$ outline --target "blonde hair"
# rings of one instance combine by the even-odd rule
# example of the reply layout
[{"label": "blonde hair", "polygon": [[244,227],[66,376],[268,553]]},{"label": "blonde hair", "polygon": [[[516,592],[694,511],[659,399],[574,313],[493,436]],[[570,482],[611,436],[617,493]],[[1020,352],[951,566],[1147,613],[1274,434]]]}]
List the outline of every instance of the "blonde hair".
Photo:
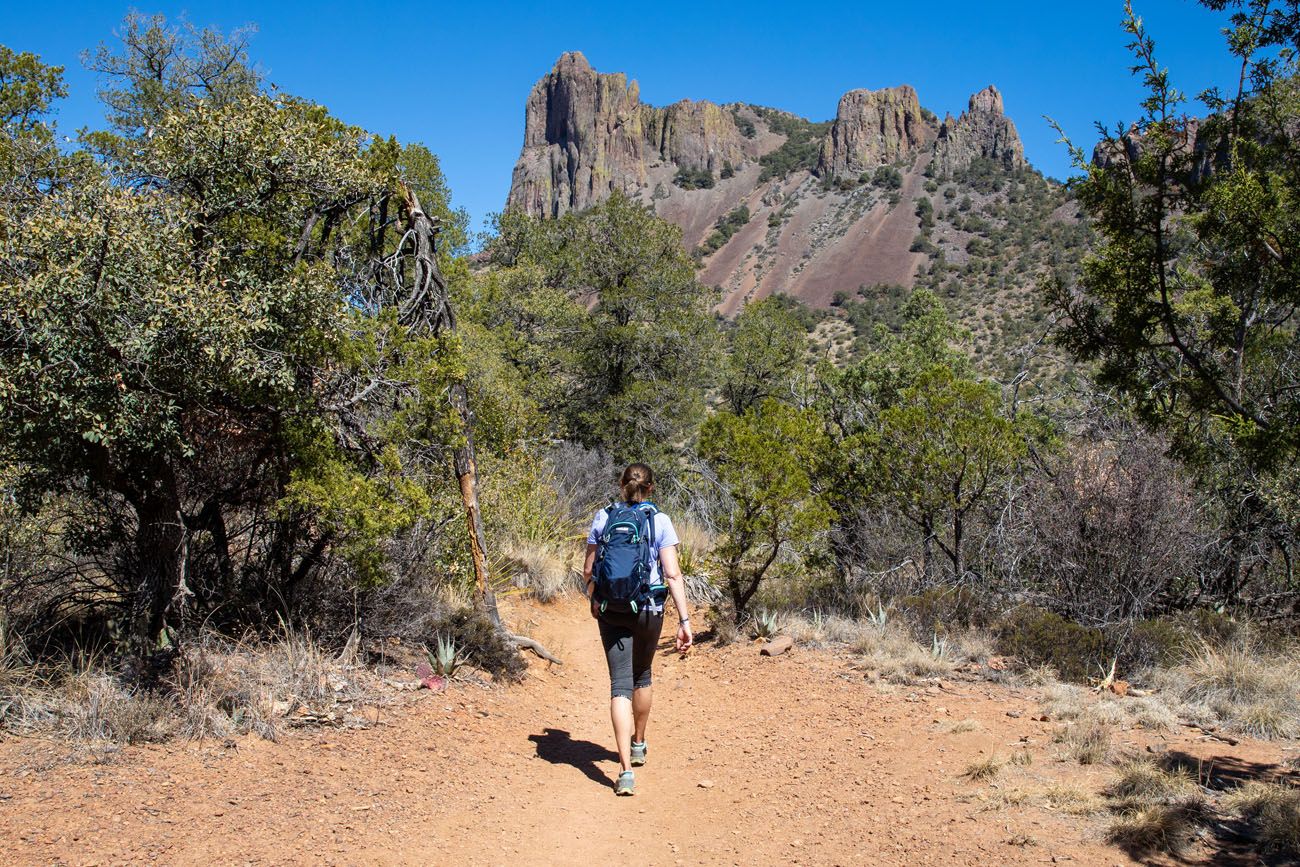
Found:
[{"label": "blonde hair", "polygon": [[653,492],[654,488],[654,482],[652,470],[644,463],[632,463],[626,467],[621,476],[619,484],[623,500],[628,503],[640,503],[646,501]]}]

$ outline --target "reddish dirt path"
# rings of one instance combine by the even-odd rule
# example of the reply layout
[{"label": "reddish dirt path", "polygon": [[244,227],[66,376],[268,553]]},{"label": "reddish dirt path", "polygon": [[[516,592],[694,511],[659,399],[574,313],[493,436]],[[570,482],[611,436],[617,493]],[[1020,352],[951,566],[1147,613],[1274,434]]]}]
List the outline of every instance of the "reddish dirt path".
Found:
[{"label": "reddish dirt path", "polygon": [[[0,843],[9,864],[207,863],[438,864],[954,864],[1126,864],[1125,855],[1102,844],[1095,823],[1031,806],[996,806],[999,787],[1041,788],[1061,777],[1097,789],[1108,773],[1054,761],[1049,725],[1032,721],[1037,695],[972,681],[883,692],[849,667],[849,658],[800,648],[774,659],[760,657],[752,644],[700,648],[691,658],[663,657],[657,667],[657,705],[650,732],[650,763],[638,773],[638,796],[616,799],[610,786],[616,770],[607,718],[607,683],[594,626],[574,600],[514,613],[567,662],[561,669],[536,665],[526,683],[508,689],[457,683],[364,731],[293,733],[277,744],[245,736],[229,747],[213,741],[128,749],[105,765],[48,762],[67,747],[29,739],[0,742]],[[992,751],[1005,754],[1024,737],[1034,756],[1033,766],[1009,768],[994,787],[959,777],[967,761]],[[939,723],[968,717],[981,721],[981,732],[942,734]]]}]

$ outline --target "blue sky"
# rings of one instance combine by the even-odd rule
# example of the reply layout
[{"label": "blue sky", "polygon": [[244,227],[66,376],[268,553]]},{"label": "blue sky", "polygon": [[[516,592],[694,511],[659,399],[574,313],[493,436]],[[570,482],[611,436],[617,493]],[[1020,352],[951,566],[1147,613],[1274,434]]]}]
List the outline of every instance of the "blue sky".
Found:
[{"label": "blue sky", "polygon": [[[640,82],[643,101],[663,105],[684,98],[768,104],[819,120],[832,118],[841,92],[911,83],[925,106],[939,114],[961,112],[970,94],[992,82],[1002,90],[1008,113],[1019,127],[1030,162],[1048,175],[1065,177],[1069,158],[1042,116],[1054,116],[1077,142],[1092,147],[1094,120],[1111,124],[1134,117],[1141,87],[1129,74],[1120,0],[1089,0],[1068,4],[1033,2],[765,2],[632,4],[443,2],[337,3],[167,2],[153,3],[3,1],[0,10],[0,43],[66,66],[71,95],[60,107],[59,121],[66,130],[102,122],[93,75],[81,68],[80,52],[107,39],[132,4],[145,13],[186,14],[193,23],[230,28],[250,22],[259,26],[251,54],[272,81],[287,91],[316,100],[347,121],[408,141],[424,141],[441,157],[457,203],[469,209],[475,229],[503,204],[522,139],[524,102],[530,88],[565,50],[581,50],[600,72],[623,71]],[[1233,82],[1236,76],[1219,31],[1225,19],[1188,0],[1135,0],[1180,88],[1192,95],[1211,84]]]}]

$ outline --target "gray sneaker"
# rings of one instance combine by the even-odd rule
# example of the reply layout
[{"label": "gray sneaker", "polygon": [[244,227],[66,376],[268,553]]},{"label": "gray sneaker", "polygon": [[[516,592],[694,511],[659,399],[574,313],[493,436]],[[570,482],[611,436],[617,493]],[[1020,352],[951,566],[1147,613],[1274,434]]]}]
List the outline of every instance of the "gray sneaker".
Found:
[{"label": "gray sneaker", "polygon": [[629,770],[621,773],[617,780],[615,787],[615,794],[621,796],[631,796],[635,794],[635,790],[634,773]]},{"label": "gray sneaker", "polygon": [[641,742],[631,741],[630,762],[632,766],[642,766],[646,764],[647,746],[646,742]]}]

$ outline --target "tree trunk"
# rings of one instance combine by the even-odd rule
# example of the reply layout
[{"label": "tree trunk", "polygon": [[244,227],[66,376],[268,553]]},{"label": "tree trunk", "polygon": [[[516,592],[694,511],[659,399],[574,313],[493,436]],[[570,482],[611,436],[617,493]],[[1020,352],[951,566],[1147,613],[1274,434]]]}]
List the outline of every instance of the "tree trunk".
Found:
[{"label": "tree trunk", "polygon": [[488,581],[485,551],[486,547],[481,514],[478,504],[476,464],[473,440],[473,418],[468,402],[467,390],[463,383],[457,383],[450,390],[452,404],[461,422],[462,444],[453,451],[453,462],[459,485],[466,516],[467,530],[475,576],[476,592],[476,603],[496,627],[500,627],[501,623],[494,593]]},{"label": "tree trunk", "polygon": [[[408,324],[425,323],[436,336],[444,329],[453,330],[456,322],[445,282],[437,263],[435,242],[438,228],[423,210],[413,190],[402,185],[414,247],[415,281],[411,297],[399,318]],[[470,409],[466,385],[462,380],[450,388],[450,401],[460,423],[461,443],[453,452],[453,463],[466,516],[467,537],[470,548],[476,584],[476,603],[496,627],[502,628],[494,594],[488,582],[485,540],[477,495],[477,475],[473,436],[473,415]]]},{"label": "tree trunk", "polygon": [[186,554],[186,529],[169,469],[164,471],[163,490],[151,492],[136,505],[138,526],[134,543],[134,561],[135,583],[131,590],[128,638],[128,651],[136,663],[142,662],[155,650],[169,604],[188,593],[183,583]]},{"label": "tree trunk", "polygon": [[952,558],[956,581],[961,582],[964,576],[965,566],[962,552],[964,524],[963,517],[960,512],[955,512],[953,519],[953,543]]}]

